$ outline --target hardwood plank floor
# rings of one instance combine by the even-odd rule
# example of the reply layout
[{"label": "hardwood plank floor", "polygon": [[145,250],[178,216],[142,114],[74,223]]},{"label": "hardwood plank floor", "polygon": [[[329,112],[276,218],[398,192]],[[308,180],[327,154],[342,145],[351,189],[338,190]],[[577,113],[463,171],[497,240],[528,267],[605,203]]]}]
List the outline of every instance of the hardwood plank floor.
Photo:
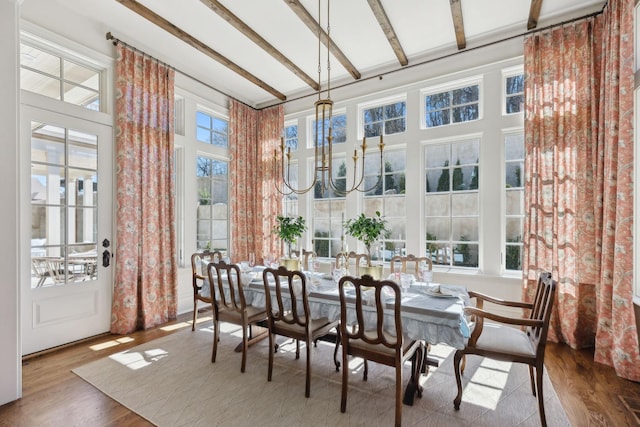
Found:
[{"label": "hardwood plank floor", "polygon": [[[190,328],[191,313],[187,313],[167,325],[149,330],[136,332],[125,337],[102,336],[27,359],[23,363],[23,398],[0,407],[0,426],[151,426],[148,422],[88,384],[71,372],[73,368],[185,328]],[[574,351],[565,345],[549,343],[547,347],[546,367],[558,395],[573,426],[640,426],[633,414],[626,408],[620,396],[636,399],[640,403],[640,384],[618,378],[610,367],[593,362],[593,355],[591,350]],[[211,313],[203,310],[199,315],[199,320],[205,320]]]}]

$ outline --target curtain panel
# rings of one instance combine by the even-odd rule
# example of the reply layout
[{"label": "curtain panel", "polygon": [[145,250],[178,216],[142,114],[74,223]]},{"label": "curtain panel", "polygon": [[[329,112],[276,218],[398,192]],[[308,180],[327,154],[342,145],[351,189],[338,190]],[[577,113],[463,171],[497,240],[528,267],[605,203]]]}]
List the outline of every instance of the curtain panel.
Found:
[{"label": "curtain panel", "polygon": [[633,75],[632,0],[609,1],[603,14],[529,36],[525,39],[525,189],[524,297],[531,299],[539,271],[551,271],[558,282],[557,301],[549,334],[551,341],[565,342],[574,348],[595,346],[595,360],[613,366],[619,375],[640,382],[640,363],[632,302],[633,288],[633,185]]},{"label": "curtain panel", "polygon": [[116,245],[115,281],[112,308],[111,332],[121,334],[129,333],[139,328],[147,329],[176,318],[177,310],[177,278],[174,197],[174,141],[174,71],[162,63],[119,43],[116,48]]},{"label": "curtain panel", "polygon": [[261,262],[263,255],[277,253],[279,240],[270,232],[281,209],[281,198],[275,187],[278,178],[275,174],[273,159],[274,149],[278,146],[284,125],[284,110],[281,105],[260,110],[256,110],[235,100],[231,100],[230,106],[229,135],[229,148],[231,157],[230,168],[230,187],[231,249],[232,259],[237,261],[247,259],[249,253],[255,253],[257,261]]}]

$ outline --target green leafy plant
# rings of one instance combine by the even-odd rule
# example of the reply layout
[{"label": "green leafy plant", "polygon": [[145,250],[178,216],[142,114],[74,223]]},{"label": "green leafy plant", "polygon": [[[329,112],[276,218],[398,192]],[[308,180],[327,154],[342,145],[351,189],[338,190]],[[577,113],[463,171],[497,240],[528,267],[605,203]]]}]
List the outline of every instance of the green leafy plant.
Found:
[{"label": "green leafy plant", "polygon": [[381,215],[379,211],[376,211],[375,216],[368,217],[364,213],[355,218],[349,219],[345,224],[345,232],[349,235],[363,242],[367,250],[369,257],[369,267],[371,264],[371,247],[375,241],[383,237],[388,237],[390,233],[387,227],[386,220]]},{"label": "green leafy plant", "polygon": [[291,245],[297,241],[302,235],[307,228],[305,220],[302,216],[295,217],[277,216],[276,219],[277,222],[272,231],[275,234],[286,243],[287,243],[288,251],[286,255],[289,256],[291,252]]}]

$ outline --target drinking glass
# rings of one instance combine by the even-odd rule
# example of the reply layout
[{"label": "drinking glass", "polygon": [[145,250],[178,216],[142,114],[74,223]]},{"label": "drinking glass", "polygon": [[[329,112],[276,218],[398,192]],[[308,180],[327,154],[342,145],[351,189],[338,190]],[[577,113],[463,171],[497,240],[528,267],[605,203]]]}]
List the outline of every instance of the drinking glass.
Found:
[{"label": "drinking glass", "polygon": [[249,252],[249,260],[248,258],[249,267],[253,268],[255,265],[255,253],[251,252],[250,254]]}]

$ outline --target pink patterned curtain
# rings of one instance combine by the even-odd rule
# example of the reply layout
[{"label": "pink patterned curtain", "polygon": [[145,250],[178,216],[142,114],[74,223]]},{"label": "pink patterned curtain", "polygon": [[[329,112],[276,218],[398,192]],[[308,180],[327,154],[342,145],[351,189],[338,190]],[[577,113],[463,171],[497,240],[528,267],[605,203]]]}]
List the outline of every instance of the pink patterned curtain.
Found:
[{"label": "pink patterned curtain", "polygon": [[232,262],[248,258],[248,254],[252,252],[256,254],[257,262],[261,262],[262,256],[268,253],[277,253],[278,240],[271,232],[276,216],[280,211],[281,198],[275,187],[275,181],[278,177],[274,176],[273,151],[278,146],[284,125],[284,111],[282,105],[258,111],[232,99],[230,106],[230,127],[229,144],[231,156],[230,174],[231,247]]},{"label": "pink patterned curtain", "polygon": [[633,79],[632,0],[611,0],[603,13],[595,17],[529,36],[525,41],[525,83],[526,105],[525,132],[525,190],[524,295],[531,298],[538,273],[543,270],[552,271],[559,285],[556,307],[549,338],[577,348],[595,345],[595,360],[613,366],[620,376],[640,382],[640,358],[632,303],[633,289],[633,189],[632,185],[633,169]]},{"label": "pink patterned curtain", "polygon": [[173,156],[174,86],[174,71],[165,65],[126,46],[118,43],[116,69],[116,222],[116,274],[113,298],[111,332],[122,334],[129,333],[139,328],[149,328],[176,318],[177,306],[177,281],[174,220]]}]

